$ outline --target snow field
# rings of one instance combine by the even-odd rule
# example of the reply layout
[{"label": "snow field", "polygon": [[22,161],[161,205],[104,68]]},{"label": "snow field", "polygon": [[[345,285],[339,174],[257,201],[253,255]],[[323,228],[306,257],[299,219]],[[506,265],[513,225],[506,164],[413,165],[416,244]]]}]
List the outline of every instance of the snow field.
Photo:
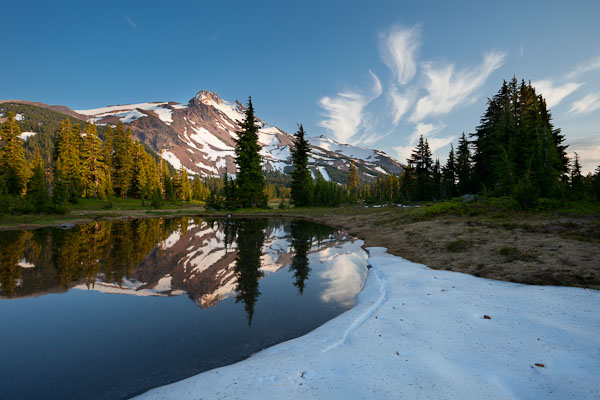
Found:
[{"label": "snow field", "polygon": [[369,248],[371,268],[362,291],[357,295],[355,307],[304,336],[269,348],[239,363],[209,371],[145,393],[140,398],[151,399],[278,398],[367,399],[393,398],[448,399],[537,399],[546,398],[569,399],[598,399],[600,376],[600,292],[578,288],[525,285],[484,279],[465,274],[436,270],[387,254],[383,248]]}]

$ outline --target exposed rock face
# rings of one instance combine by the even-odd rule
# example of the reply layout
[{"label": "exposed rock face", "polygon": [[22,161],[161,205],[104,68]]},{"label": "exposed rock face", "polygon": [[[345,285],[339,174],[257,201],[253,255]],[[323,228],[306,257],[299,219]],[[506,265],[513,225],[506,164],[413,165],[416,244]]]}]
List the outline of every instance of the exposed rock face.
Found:
[{"label": "exposed rock face", "polygon": [[[231,102],[221,99],[216,92],[201,90],[185,105],[173,102],[157,102],[112,106],[88,110],[77,110],[78,113],[99,124],[115,124],[122,121],[131,128],[136,138],[149,145],[176,168],[185,168],[189,174],[207,176],[221,176],[225,173],[235,174],[234,149],[238,121],[243,119],[246,107],[238,101]],[[324,178],[339,181],[340,174],[335,172],[348,170],[352,161],[356,164],[363,179],[370,180],[381,174],[402,172],[403,165],[383,152],[349,145],[340,144],[328,138],[322,136],[309,138],[313,148],[310,160],[310,165],[314,174],[321,174]],[[291,165],[290,151],[294,136],[257,118],[260,128],[259,141],[263,147],[264,166],[267,171],[283,171]]]}]

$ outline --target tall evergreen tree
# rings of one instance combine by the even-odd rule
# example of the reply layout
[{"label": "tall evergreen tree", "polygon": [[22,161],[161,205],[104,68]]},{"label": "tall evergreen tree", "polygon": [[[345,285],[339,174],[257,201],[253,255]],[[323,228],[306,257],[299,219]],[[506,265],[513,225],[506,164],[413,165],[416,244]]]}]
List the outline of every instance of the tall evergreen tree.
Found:
[{"label": "tall evergreen tree", "polygon": [[348,186],[348,194],[352,202],[354,202],[357,200],[359,183],[359,178],[358,171],[353,161],[350,164],[349,178],[347,188]]},{"label": "tall evergreen tree", "polygon": [[458,142],[456,157],[456,174],[457,184],[456,188],[459,195],[463,195],[470,192],[471,184],[471,175],[472,171],[471,160],[471,154],[468,141],[464,132]]},{"label": "tall evergreen tree", "polygon": [[312,195],[312,179],[311,174],[308,168],[308,161],[310,149],[310,145],[306,139],[304,129],[302,124],[300,124],[295,136],[294,143],[291,148],[291,152],[293,167],[291,189],[291,198],[296,206],[308,206],[310,203]]},{"label": "tall evergreen tree", "polygon": [[416,200],[430,200],[432,197],[432,181],[433,163],[432,154],[426,139],[421,135],[418,143],[411,156],[407,161],[410,166],[414,167],[415,171],[415,181],[414,196]]},{"label": "tall evergreen tree", "polygon": [[60,176],[66,190],[67,198],[71,201],[76,201],[81,195],[82,190],[81,179],[81,166],[80,151],[82,139],[81,134],[81,128],[78,126],[71,126],[70,119],[66,118],[61,124],[56,148],[56,163],[55,168],[60,168]]},{"label": "tall evergreen tree", "polygon": [[36,212],[45,212],[50,204],[50,199],[47,186],[45,169],[43,163],[43,161],[39,153],[38,153],[33,163],[32,175],[28,183],[27,196],[32,202]]},{"label": "tall evergreen tree", "polygon": [[24,142],[20,136],[21,131],[15,119],[13,113],[9,113],[7,119],[3,124],[0,130],[0,193],[5,193],[19,195],[25,195],[29,173],[25,159],[23,146]]},{"label": "tall evergreen tree", "polygon": [[575,156],[573,160],[572,165],[570,172],[570,180],[569,178],[572,193],[575,197],[579,198],[584,192],[584,178],[581,172],[581,166],[578,155],[575,151]]},{"label": "tall evergreen tree", "polygon": [[103,162],[102,155],[102,142],[97,133],[96,125],[88,122],[85,129],[84,135],[82,139],[82,145],[80,153],[81,161],[81,182],[83,190],[82,197],[99,197],[104,198],[106,195],[104,186],[101,185],[105,178],[105,173],[106,169]]},{"label": "tall evergreen tree", "polygon": [[452,143],[451,148],[445,165],[442,170],[443,180],[443,198],[450,198],[456,195],[456,163],[454,149]]},{"label": "tall evergreen tree", "polygon": [[521,191],[526,189],[523,185],[539,191],[542,197],[557,195],[561,180],[565,180],[568,169],[568,160],[563,136],[559,130],[553,127],[550,113],[543,98],[535,93],[535,89],[531,85],[513,78],[510,82],[504,82],[500,90],[493,98],[488,100],[488,107],[473,135],[475,148],[474,161],[474,178],[478,186],[489,193],[502,195],[510,194],[518,183]]},{"label": "tall evergreen tree", "polygon": [[113,141],[114,151],[112,159],[112,182],[114,190],[118,195],[124,197],[128,194],[132,184],[133,168],[133,155],[134,147],[131,129],[126,130],[122,122],[119,122],[116,128],[113,132]]},{"label": "tall evergreen tree", "polygon": [[236,180],[238,203],[241,207],[267,207],[267,198],[265,192],[265,183],[261,165],[262,159],[260,155],[261,146],[258,142],[258,132],[259,128],[255,120],[254,109],[252,104],[251,97],[249,97],[248,107],[246,108],[244,120],[239,122],[240,129],[236,143],[235,154],[236,152],[237,176]]}]

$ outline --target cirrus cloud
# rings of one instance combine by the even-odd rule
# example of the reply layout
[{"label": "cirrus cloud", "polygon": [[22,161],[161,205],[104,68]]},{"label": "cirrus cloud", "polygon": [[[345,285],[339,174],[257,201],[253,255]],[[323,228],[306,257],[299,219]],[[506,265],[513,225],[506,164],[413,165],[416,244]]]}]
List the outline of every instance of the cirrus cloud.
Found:
[{"label": "cirrus cloud", "polygon": [[474,91],[481,87],[490,75],[503,64],[506,54],[502,52],[492,51],[484,56],[482,64],[476,67],[456,70],[454,63],[441,66],[435,66],[431,63],[424,63],[423,67],[427,82],[425,86],[427,94],[418,101],[415,109],[409,118],[413,122],[417,122],[431,116],[446,114],[460,104],[466,101],[472,101],[469,98]]},{"label": "cirrus cloud", "polygon": [[325,110],[325,119],[319,122],[318,125],[328,130],[332,135],[334,140],[343,143],[350,143],[352,137],[357,134],[365,117],[365,107],[372,101],[381,95],[382,91],[382,86],[378,77],[371,71],[369,71],[373,81],[370,97],[358,91],[348,91],[340,92],[334,97],[323,96],[319,101],[319,105]]}]

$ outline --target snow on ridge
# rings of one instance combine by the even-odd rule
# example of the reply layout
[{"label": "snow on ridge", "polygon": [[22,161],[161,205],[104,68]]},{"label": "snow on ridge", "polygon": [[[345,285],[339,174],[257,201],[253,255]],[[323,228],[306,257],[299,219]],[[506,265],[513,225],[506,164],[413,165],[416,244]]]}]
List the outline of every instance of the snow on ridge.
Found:
[{"label": "snow on ridge", "polygon": [[150,110],[161,105],[169,104],[166,102],[149,102],[145,103],[129,104],[103,107],[93,109],[79,110],[73,110],[80,114],[91,116],[96,116],[104,114],[109,115],[116,113],[119,113],[136,109]]},{"label": "snow on ridge", "polygon": [[[173,109],[169,108],[168,102],[149,102],[147,103],[143,103],[120,105],[84,110],[74,110],[78,113],[89,116],[91,120],[96,121],[108,116],[120,116],[122,122],[129,123],[146,115],[136,110],[150,111],[155,112],[159,118],[169,126],[173,121],[172,116]],[[186,106],[175,107],[175,104],[172,108],[185,108]]]},{"label": "snow on ridge", "polygon": [[317,137],[307,137],[307,141],[313,146],[319,147],[326,150],[344,155],[344,156],[357,159],[364,161],[375,161],[378,154],[375,150],[347,144],[341,144],[325,136],[321,136]]}]

